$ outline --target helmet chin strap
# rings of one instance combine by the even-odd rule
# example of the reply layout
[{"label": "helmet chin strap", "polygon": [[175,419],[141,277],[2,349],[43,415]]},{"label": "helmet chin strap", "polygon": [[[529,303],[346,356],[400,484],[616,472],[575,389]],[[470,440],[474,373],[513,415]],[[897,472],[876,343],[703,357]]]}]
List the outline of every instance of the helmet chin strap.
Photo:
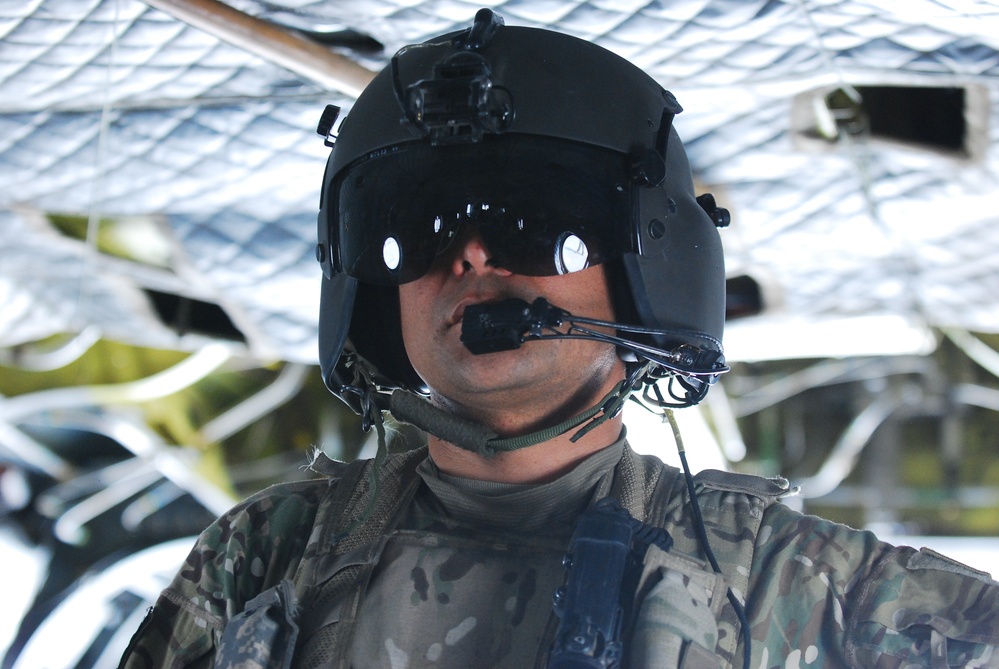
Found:
[{"label": "helmet chin strap", "polygon": [[408,391],[399,389],[392,393],[388,409],[394,416],[462,449],[487,457],[528,447],[556,438],[578,427],[582,426],[570,439],[575,442],[593,429],[619,414],[624,404],[634,391],[636,380],[642,377],[632,373],[618,384],[595,405],[577,415],[550,427],[517,437],[503,438],[487,427],[455,415],[434,405],[425,398]]}]

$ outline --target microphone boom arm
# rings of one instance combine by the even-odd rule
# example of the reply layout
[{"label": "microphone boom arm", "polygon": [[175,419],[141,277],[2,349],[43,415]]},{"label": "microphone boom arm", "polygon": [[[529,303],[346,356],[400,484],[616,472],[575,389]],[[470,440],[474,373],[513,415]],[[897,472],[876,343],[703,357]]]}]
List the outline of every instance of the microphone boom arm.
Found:
[{"label": "microphone boom arm", "polygon": [[[720,343],[704,335],[685,331],[666,330],[630,325],[575,316],[539,297],[531,304],[515,297],[498,303],[471,305],[465,309],[462,324],[461,341],[474,355],[516,349],[528,341],[563,339],[584,339],[611,344],[625,349],[663,368],[668,373],[674,373],[711,383],[721,374],[730,369],[721,362]],[[614,331],[650,335],[681,335],[686,338],[696,337],[714,345],[717,350],[682,343],[670,350],[659,348],[593,329],[601,326]],[[564,325],[569,326],[565,332],[557,330]]]}]

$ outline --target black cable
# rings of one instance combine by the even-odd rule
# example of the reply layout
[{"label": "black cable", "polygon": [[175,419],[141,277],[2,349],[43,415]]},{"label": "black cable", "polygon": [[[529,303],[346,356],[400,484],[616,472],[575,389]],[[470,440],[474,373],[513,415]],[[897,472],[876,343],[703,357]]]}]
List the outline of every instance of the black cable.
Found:
[{"label": "black cable", "polygon": [[[463,314],[461,341],[474,354],[514,349],[529,341],[564,339],[585,339],[612,345],[661,366],[663,370],[687,377],[683,399],[671,391],[674,398],[684,402],[690,398],[703,396],[699,386],[708,384],[730,369],[724,363],[720,342],[706,334],[684,330],[651,328],[576,316],[538,297],[530,304],[520,298],[512,298],[498,303],[470,305]],[[667,349],[620,337],[617,332],[635,333],[689,342],[676,344]],[[704,342],[698,345],[689,341]]]},{"label": "black cable", "polygon": [[[683,471],[690,502],[691,511],[694,517],[696,533],[709,562],[715,573],[724,576],[722,571],[710,546],[702,514],[696,494],[693,480],[686,457],[678,426],[671,410],[666,408],[666,416],[673,430]],[[735,594],[732,588],[728,586],[727,597],[732,606],[741,625],[743,638],[743,663],[744,669],[749,669],[751,660],[751,637],[748,620],[744,607]],[[654,386],[656,394],[659,398],[663,399],[658,389]]]}]

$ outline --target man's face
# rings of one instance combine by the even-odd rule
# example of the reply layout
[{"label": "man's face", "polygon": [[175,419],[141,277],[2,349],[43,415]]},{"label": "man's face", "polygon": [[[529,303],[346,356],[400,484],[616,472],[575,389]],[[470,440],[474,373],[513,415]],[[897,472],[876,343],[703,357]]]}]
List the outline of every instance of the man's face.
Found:
[{"label": "man's face", "polygon": [[604,268],[600,265],[562,276],[540,277],[516,275],[494,265],[477,231],[466,229],[423,278],[400,286],[401,326],[407,353],[416,371],[431,388],[435,402],[466,408],[471,416],[481,411],[543,409],[542,404],[551,404],[546,415],[572,413],[589,407],[624,376],[624,367],[612,345],[584,340],[533,341],[515,350],[479,355],[471,354],[459,340],[465,306],[517,298],[530,302],[539,296],[574,315],[612,321],[614,314]]}]

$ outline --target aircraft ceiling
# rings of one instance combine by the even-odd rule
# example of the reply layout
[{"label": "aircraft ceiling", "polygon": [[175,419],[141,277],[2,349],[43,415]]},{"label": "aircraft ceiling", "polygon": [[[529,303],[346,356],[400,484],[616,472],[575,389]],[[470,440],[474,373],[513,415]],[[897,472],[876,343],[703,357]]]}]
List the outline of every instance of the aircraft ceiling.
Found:
[{"label": "aircraft ceiling", "polygon": [[[928,326],[999,333],[999,226],[999,85],[999,4],[972,0],[827,0],[511,1],[489,4],[511,24],[549,27],[592,40],[636,62],[673,92],[686,110],[675,119],[699,184],[732,211],[733,224],[723,232],[729,277],[749,276],[762,293],[763,313],[730,324],[729,358],[734,360],[837,354],[796,326],[849,318],[837,341],[844,347],[926,350]],[[330,84],[298,57],[300,67],[281,60],[253,35],[238,45],[210,25],[213,3],[207,0],[38,0],[0,5],[0,347],[12,347],[61,333],[98,332],[100,336],[147,346],[192,350],[218,337],[262,359],[314,362],[319,276],[313,253],[319,185],[328,149],[314,129],[326,103],[351,107],[350,84]],[[334,2],[232,0],[231,7],[317,42],[367,70],[376,71],[402,46],[469,24],[479,4],[453,0]],[[98,252],[96,236],[65,231],[112,220]],[[209,22],[189,25],[190,5]],[[103,253],[107,244],[117,244],[125,259]]]}]

